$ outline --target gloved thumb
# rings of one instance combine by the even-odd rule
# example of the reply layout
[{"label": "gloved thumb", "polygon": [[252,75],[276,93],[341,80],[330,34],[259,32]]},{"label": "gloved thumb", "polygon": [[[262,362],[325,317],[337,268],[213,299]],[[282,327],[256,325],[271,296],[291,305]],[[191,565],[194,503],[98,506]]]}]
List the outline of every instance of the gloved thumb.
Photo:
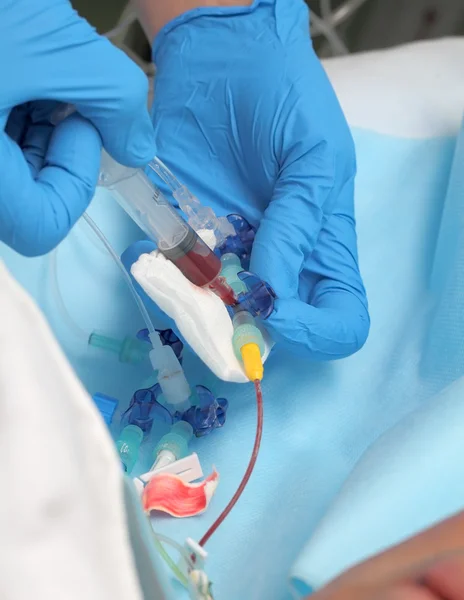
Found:
[{"label": "gloved thumb", "polygon": [[144,166],[156,153],[153,127],[148,110],[148,80],[144,73],[127,55],[101,36],[65,2],[56,4],[53,22],[44,24],[50,30],[41,32],[42,37],[47,38],[47,46],[53,50],[44,56],[43,52],[31,53],[27,71],[41,75],[29,78],[22,83],[24,100],[29,102],[32,91],[36,97],[73,104],[82,116],[90,120],[99,132],[106,150],[120,163],[132,167]]},{"label": "gloved thumb", "polygon": [[253,248],[250,269],[271,285],[277,296],[274,313],[264,322],[275,340],[314,360],[331,360],[345,357],[357,351],[365,342],[369,328],[369,319],[364,289],[359,272],[357,261],[355,224],[352,216],[353,180],[350,176],[337,192],[336,208],[326,217],[324,212],[334,200],[332,161],[305,157],[284,170],[276,186],[273,199],[266,210],[257,233]]},{"label": "gloved thumb", "polygon": [[[136,64],[104,38],[97,38],[93,44],[93,58],[90,68],[82,69],[82,65],[90,62],[83,59],[74,58],[70,76],[74,75],[73,102],[80,113],[91,121],[100,133],[105,148],[116,161],[127,166],[136,167],[145,166],[156,154],[154,132],[147,106],[148,98],[148,79]],[[84,46],[74,52],[85,54],[90,50]]]}]

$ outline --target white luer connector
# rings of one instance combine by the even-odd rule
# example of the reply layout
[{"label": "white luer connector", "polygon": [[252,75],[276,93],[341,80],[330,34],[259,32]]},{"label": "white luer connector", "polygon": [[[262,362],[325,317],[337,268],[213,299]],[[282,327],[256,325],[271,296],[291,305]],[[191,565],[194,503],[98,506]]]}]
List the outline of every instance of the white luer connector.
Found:
[{"label": "white luer connector", "polygon": [[158,372],[158,380],[165,400],[171,407],[177,411],[182,412],[186,411],[191,406],[190,401],[191,390],[186,378],[184,372],[174,351],[171,346],[163,344],[158,333],[154,332],[149,335],[152,346],[149,356],[153,369]]}]

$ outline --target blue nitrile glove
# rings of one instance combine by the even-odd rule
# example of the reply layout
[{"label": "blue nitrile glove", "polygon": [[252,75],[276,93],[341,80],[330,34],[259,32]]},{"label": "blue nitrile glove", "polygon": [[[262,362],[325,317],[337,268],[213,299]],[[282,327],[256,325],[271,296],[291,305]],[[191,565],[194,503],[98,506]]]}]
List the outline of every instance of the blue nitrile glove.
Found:
[{"label": "blue nitrile glove", "polygon": [[[99,171],[101,144],[120,162],[130,166],[145,165],[155,153],[153,129],[147,109],[147,80],[141,70],[107,40],[97,35],[93,28],[73,11],[68,0],[2,0],[0,7],[0,240],[26,256],[46,253],[60,242],[87,207],[93,195]],[[50,123],[50,115],[59,106],[56,101],[75,104],[81,116],[73,115],[54,128]]]},{"label": "blue nitrile glove", "polygon": [[302,0],[257,0],[248,8],[199,9],[185,14],[167,25],[155,39],[154,58],[157,69],[153,113],[158,154],[201,201],[212,206],[220,216],[238,212],[259,228],[253,251],[250,270],[271,284],[278,297],[275,313],[265,322],[275,339],[314,359],[336,359],[352,354],[362,346],[368,334],[369,320],[366,297],[358,267],[353,199],[356,166],[354,147],[350,132],[333,90],[311,45],[307,7]]}]

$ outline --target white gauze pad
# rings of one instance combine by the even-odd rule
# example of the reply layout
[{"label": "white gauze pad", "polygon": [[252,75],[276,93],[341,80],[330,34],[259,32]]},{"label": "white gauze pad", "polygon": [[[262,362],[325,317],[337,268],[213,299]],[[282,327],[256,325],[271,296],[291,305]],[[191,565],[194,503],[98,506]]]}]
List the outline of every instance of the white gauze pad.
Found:
[{"label": "white gauze pad", "polygon": [[[221,299],[209,290],[197,287],[188,280],[174,264],[156,250],[150,254],[141,255],[136,263],[132,264],[131,273],[145,292],[158,306],[161,310],[174,320],[181,334],[197,355],[217,377],[225,381],[239,383],[248,382],[241,365],[235,355],[232,344],[233,326],[227,310]],[[263,360],[267,360],[272,344],[269,334],[261,327],[265,344],[265,353]]]}]

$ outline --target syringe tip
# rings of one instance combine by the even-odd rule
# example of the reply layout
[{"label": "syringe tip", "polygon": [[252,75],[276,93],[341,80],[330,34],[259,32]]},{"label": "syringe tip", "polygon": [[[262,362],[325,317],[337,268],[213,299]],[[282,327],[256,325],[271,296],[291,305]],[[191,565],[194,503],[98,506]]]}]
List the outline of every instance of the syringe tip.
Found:
[{"label": "syringe tip", "polygon": [[208,286],[216,295],[220,297],[223,302],[228,306],[233,306],[237,304],[237,297],[235,293],[223,277],[218,276]]}]

